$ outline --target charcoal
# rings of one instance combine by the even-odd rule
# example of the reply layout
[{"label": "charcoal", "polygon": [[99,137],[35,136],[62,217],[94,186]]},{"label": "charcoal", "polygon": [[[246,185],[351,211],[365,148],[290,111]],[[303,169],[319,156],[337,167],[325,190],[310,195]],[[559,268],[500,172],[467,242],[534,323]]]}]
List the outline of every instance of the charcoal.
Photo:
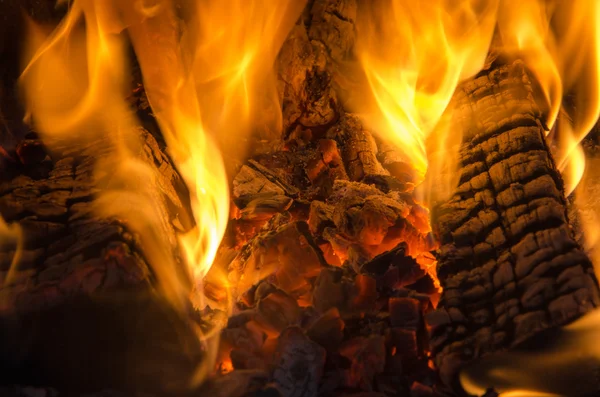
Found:
[{"label": "charcoal", "polygon": [[390,318],[392,327],[402,327],[414,329],[416,330],[419,326],[421,321],[421,307],[418,300],[411,298],[389,298],[389,304]]},{"label": "charcoal", "polygon": [[244,397],[258,394],[268,388],[269,378],[268,373],[260,370],[249,369],[251,370],[237,370],[225,375],[211,379],[207,382],[197,391],[192,395],[203,396],[228,397]]},{"label": "charcoal", "polygon": [[386,359],[384,339],[382,336],[372,336],[367,338],[361,337],[356,338],[346,341],[340,349],[340,354],[351,361],[351,365],[347,375],[346,383],[348,387],[357,388],[367,391],[372,391],[374,378],[377,374],[382,373],[385,367]]},{"label": "charcoal", "polygon": [[338,308],[334,307],[327,311],[316,320],[307,331],[307,335],[312,339],[328,350],[335,351],[337,350],[343,339],[344,322],[341,318]]},{"label": "charcoal", "polygon": [[311,202],[310,209],[310,213],[308,221],[311,233],[317,236],[321,235],[326,227],[331,227],[335,226],[333,220],[333,206],[327,204],[317,200]]},{"label": "charcoal", "polygon": [[263,324],[268,328],[278,333],[282,332],[285,328],[299,324],[300,316],[300,312],[297,301],[282,291],[274,291],[259,299],[256,307],[257,313],[256,319],[259,323]]},{"label": "charcoal", "polygon": [[260,172],[246,165],[244,165],[236,176],[233,181],[233,194],[234,198],[239,200],[241,197],[250,196],[254,196],[260,193],[271,193],[279,195],[284,195],[285,193],[284,189],[272,182],[264,175]]},{"label": "charcoal", "polygon": [[352,280],[345,277],[342,270],[337,268],[327,268],[322,270],[316,280],[313,295],[313,304],[319,312],[324,313],[333,308],[337,308],[341,310],[346,309],[350,298],[355,294],[354,287]]},{"label": "charcoal", "polygon": [[325,262],[321,252],[311,236],[306,223],[299,221],[283,226],[256,239],[243,250],[230,267],[230,278],[238,280],[237,287],[242,294],[254,284],[271,275],[278,279],[278,287],[289,293],[297,292],[303,289],[307,284],[307,278],[316,276]]},{"label": "charcoal", "polygon": [[408,192],[414,188],[414,184],[403,182],[394,176],[388,175],[380,175],[382,174],[374,175],[370,174],[364,176],[361,181],[361,182],[365,184],[374,186],[378,189],[385,193],[393,191],[404,193]]},{"label": "charcoal", "polygon": [[260,162],[250,159],[248,162],[249,166],[253,168],[257,171],[261,173],[266,178],[273,183],[282,189],[285,193],[287,195],[291,197],[296,197],[298,193],[298,189],[280,178],[271,170],[260,163]]},{"label": "charcoal", "polygon": [[27,165],[37,164],[41,164],[44,160],[48,154],[46,149],[43,144],[40,140],[32,139],[25,139],[20,141],[16,148],[16,153],[21,163]]},{"label": "charcoal", "polygon": [[273,372],[273,379],[284,397],[295,397],[312,396],[317,395],[319,384],[323,371],[326,354],[324,349],[316,343],[311,341],[299,328],[292,327],[287,329],[280,335],[277,348],[275,354],[275,368]]},{"label": "charcoal", "polygon": [[281,195],[273,195],[275,196],[257,198],[250,201],[241,211],[241,220],[258,221],[268,220],[276,214],[286,211],[291,207],[293,200],[287,196]]},{"label": "charcoal", "polygon": [[377,147],[374,139],[371,133],[364,129],[360,120],[355,115],[345,114],[340,121],[327,135],[335,136],[337,140],[344,143],[342,151],[342,156],[348,176],[353,181],[360,181],[367,175],[389,174],[379,162],[377,158]]},{"label": "charcoal", "polygon": [[325,176],[331,181],[348,179],[340,153],[339,153],[336,141],[329,139],[322,139],[317,142],[318,148],[313,159],[308,162],[306,170],[309,180],[314,184],[319,177]]}]

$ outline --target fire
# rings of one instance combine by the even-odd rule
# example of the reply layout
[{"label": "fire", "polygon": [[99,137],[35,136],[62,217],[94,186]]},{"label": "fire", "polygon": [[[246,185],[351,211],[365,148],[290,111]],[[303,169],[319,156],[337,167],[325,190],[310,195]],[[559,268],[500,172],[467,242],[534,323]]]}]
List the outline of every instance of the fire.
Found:
[{"label": "fire", "polygon": [[460,1],[437,0],[424,2],[397,0],[388,0],[379,2],[366,2],[364,9],[360,9],[357,24],[357,55],[368,81],[367,92],[360,92],[361,97],[370,98],[372,104],[359,100],[355,106],[360,113],[368,109],[374,109],[362,118],[369,127],[403,151],[409,164],[416,170],[418,182],[422,181],[428,167],[428,155],[426,149],[426,141],[442,117],[459,82],[477,73],[483,66],[494,30],[496,1],[481,2],[476,0]]},{"label": "fire", "polygon": [[[555,0],[526,0],[517,2],[506,1],[501,4],[498,15],[498,25],[505,53],[521,57],[535,76],[539,83],[549,107],[546,119],[547,128],[556,127],[557,149],[554,154],[557,165],[563,176],[567,196],[573,191],[581,180],[585,166],[585,157],[579,144],[592,128],[600,115],[600,4],[593,0],[579,0],[566,2]],[[569,103],[565,99],[566,94],[575,99],[574,103]]]},{"label": "fire", "polygon": [[[111,175],[111,185],[99,195],[98,215],[123,219],[139,234],[163,295],[183,314],[192,292],[199,292],[217,254],[229,217],[229,194],[226,159],[240,157],[251,134],[258,130],[280,132],[281,117],[272,65],[287,34],[302,12],[305,0],[178,0],[114,1],[74,0],[64,21],[52,32],[30,21],[25,68],[21,80],[29,116],[50,148],[56,141],[85,142],[104,138],[115,154],[97,164],[97,175]],[[546,122],[557,142],[556,161],[565,179],[567,194],[574,190],[584,173],[584,158],[579,143],[600,116],[599,64],[600,4],[594,0],[555,1],[551,0],[432,0],[428,1],[386,0],[366,2],[358,14],[356,53],[366,83],[355,91],[352,105],[369,128],[400,149],[416,173],[415,183],[421,183],[431,170],[430,142],[443,143],[455,140],[443,116],[451,107],[451,99],[459,83],[481,71],[497,28],[503,55],[521,57],[538,81],[548,106]],[[163,241],[157,182],[154,170],[137,160],[133,154],[139,123],[124,100],[129,72],[127,44],[132,45],[140,65],[148,98],[173,160],[189,188],[195,227],[178,239],[189,272],[184,276],[172,270],[178,266],[171,242]],[[18,229],[0,221],[0,237],[19,241]],[[505,395],[552,396],[544,392],[518,390],[510,387]],[[467,390],[481,392],[477,384],[462,378]],[[574,105],[564,102],[566,94],[576,97]],[[190,279],[196,290],[190,292]]]},{"label": "fire", "polygon": [[[22,251],[22,245],[23,241],[21,229],[18,224],[7,224],[0,215],[0,247],[4,247],[8,246],[15,249],[15,253],[8,274],[2,279],[0,279],[0,286],[9,284],[17,267],[17,265],[20,260],[20,255]],[[0,298],[0,312],[5,304]]]},{"label": "fire", "polygon": [[[180,240],[197,284],[201,281],[212,265],[227,224],[229,212],[229,193],[224,163],[219,151],[219,141],[239,150],[249,133],[258,121],[255,106],[277,96],[271,72],[278,49],[302,8],[302,2],[279,1],[271,3],[259,0],[226,3],[218,1],[201,2],[187,1],[182,3],[185,17],[181,39],[173,2],[162,0],[153,2],[151,6],[138,8],[131,2],[118,2],[143,73],[147,94],[172,156],[191,192],[193,211],[197,227]],[[273,129],[277,129],[277,118],[275,118]]]},{"label": "fire", "polygon": [[[460,111],[452,108],[451,98],[460,82],[478,73],[483,66],[490,51],[500,54],[500,58],[520,58],[535,78],[541,94],[537,101],[543,109],[549,142],[557,167],[562,175],[567,196],[574,191],[585,173],[585,157],[580,144],[600,117],[600,2],[593,0],[562,1],[558,0],[502,0],[492,1],[464,0],[460,1],[444,0],[425,1],[386,0],[367,3],[358,13],[356,53],[366,81],[357,91],[352,102],[355,111],[362,113],[364,124],[403,151],[407,161],[417,172],[416,183],[437,178],[438,168],[434,166],[432,148],[442,148],[441,160],[452,163],[459,155],[449,149],[456,141],[457,127],[446,124],[445,114]],[[484,394],[487,386],[497,385],[503,396],[556,396],[556,382],[547,383],[550,377],[544,375],[546,362],[573,362],[574,353],[562,351],[561,355],[549,354],[533,358],[525,354],[512,356],[504,361],[498,360],[491,365],[462,377],[462,384],[470,394]],[[584,227],[595,243],[598,236],[598,215]],[[581,207],[594,196],[580,194],[577,198]],[[424,188],[425,193],[435,187],[430,183]],[[571,332],[571,338],[578,339],[578,333]]]},{"label": "fire", "polygon": [[[303,9],[304,1],[275,0],[197,1],[190,0],[114,1],[75,0],[71,2],[67,16],[53,32],[30,21],[26,51],[26,66],[21,81],[29,116],[50,149],[57,141],[82,142],[104,139],[113,150],[111,155],[97,164],[97,177],[111,175],[109,187],[99,194],[97,214],[104,217],[116,217],[127,222],[132,230],[140,235],[141,244],[156,276],[158,286],[173,306],[185,314],[190,292],[190,278],[198,294],[204,278],[214,261],[228,221],[229,209],[228,179],[221,149],[225,144],[232,148],[226,154],[233,157],[241,155],[244,144],[257,125],[277,131],[280,116],[272,67],[281,44]],[[128,39],[132,45],[140,65],[148,98],[172,158],[189,189],[195,227],[178,240],[190,274],[179,274],[171,242],[165,241],[161,231],[165,226],[159,212],[160,198],[154,170],[133,156],[139,124],[124,99],[128,89],[129,68],[127,51]],[[4,233],[5,225],[0,223],[0,233]]]},{"label": "fire", "polygon": [[[598,33],[599,3],[593,0],[565,2],[555,0],[493,1],[467,0],[458,1],[438,0],[425,2],[397,0],[367,2],[358,12],[356,53],[367,82],[357,89],[351,102],[355,111],[360,112],[367,126],[402,150],[408,163],[415,169],[418,183],[423,180],[433,155],[432,147],[436,146],[448,152],[457,132],[444,122],[443,112],[457,110],[448,108],[457,84],[481,70],[491,45],[495,27],[501,42],[499,50],[504,56],[520,57],[537,79],[547,103],[546,122],[548,128],[556,131],[555,159],[565,181],[566,194],[571,194],[581,179],[585,166],[585,160],[579,144],[594,125],[600,114],[598,51]],[[570,105],[563,101],[565,95],[574,96],[576,103]],[[457,155],[445,152],[443,158]]]},{"label": "fire", "polygon": [[136,144],[135,130],[138,126],[124,99],[127,88],[128,64],[124,39],[117,34],[124,28],[123,21],[115,17],[116,9],[108,2],[81,1],[72,3],[69,13],[55,31],[48,34],[46,29],[30,22],[26,56],[28,64],[20,78],[29,115],[46,144],[51,148],[58,142],[66,140],[73,143],[86,143],[105,137],[107,148],[112,149],[111,155],[96,165],[96,177],[113,174],[108,188],[100,194],[96,211],[99,216],[126,219],[133,231],[140,233],[142,244],[156,273],[159,287],[174,306],[182,310],[185,305],[185,279],[175,274],[171,269],[176,267],[168,242],[163,240],[160,232],[164,226],[158,213],[154,170],[135,159],[131,150]]}]

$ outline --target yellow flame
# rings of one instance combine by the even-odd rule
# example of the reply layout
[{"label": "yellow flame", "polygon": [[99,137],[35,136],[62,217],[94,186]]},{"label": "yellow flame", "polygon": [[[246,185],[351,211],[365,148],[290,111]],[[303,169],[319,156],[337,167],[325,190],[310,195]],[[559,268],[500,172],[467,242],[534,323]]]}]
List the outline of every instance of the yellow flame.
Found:
[{"label": "yellow flame", "polygon": [[84,0],[72,3],[69,13],[55,31],[49,34],[41,27],[30,21],[26,55],[30,60],[21,77],[27,109],[46,144],[51,148],[58,142],[76,144],[84,142],[104,141],[105,148],[112,150],[112,154],[97,163],[96,178],[110,177],[107,189],[98,197],[96,210],[99,216],[110,216],[125,220],[135,232],[139,233],[145,250],[151,250],[153,255],[147,253],[151,265],[157,275],[158,286],[175,307],[181,310],[185,307],[186,295],[184,287],[187,283],[185,277],[173,271],[176,267],[168,241],[162,241],[160,232],[165,226],[159,212],[155,171],[132,153],[138,147],[140,138],[136,133],[137,123],[124,99],[127,89],[128,66],[124,40],[119,34],[123,26],[110,2],[97,2]]},{"label": "yellow flame", "polygon": [[[229,156],[238,156],[253,128],[278,130],[280,116],[273,70],[274,60],[284,39],[303,9],[304,1],[279,0],[193,1],[155,0],[115,1],[75,0],[61,24],[51,33],[30,21],[26,53],[27,65],[21,79],[29,115],[48,146],[53,147],[54,143],[104,142],[114,150],[97,162],[96,177],[110,180],[95,202],[98,216],[121,218],[139,236],[142,247],[153,268],[160,290],[181,314],[186,314],[191,278],[199,293],[202,281],[214,261],[228,221],[229,193],[225,166],[219,145],[230,144]],[[135,156],[140,147],[138,123],[125,101],[129,71],[126,50],[128,36],[141,66],[146,92],[173,161],[189,189],[195,228],[178,238],[189,272],[179,272],[172,246],[162,231],[170,227],[162,214],[158,171]],[[200,369],[194,382],[202,381],[211,363]],[[215,342],[207,345],[209,357],[215,355]],[[194,295],[191,300],[201,305],[206,302]]]},{"label": "yellow flame", "polygon": [[[459,82],[478,72],[482,68],[496,26],[501,39],[495,51],[522,59],[535,76],[548,104],[545,122],[550,129],[556,126],[558,144],[554,154],[557,165],[565,180],[565,193],[570,194],[582,177],[585,161],[579,146],[600,115],[599,40],[600,3],[594,0],[561,1],[557,0],[492,0],[436,0],[424,2],[401,0],[385,0],[376,2],[366,2],[358,14],[356,53],[368,82],[354,92],[353,110],[364,114],[363,120],[369,127],[403,151],[409,164],[416,168],[418,183],[427,171],[430,154],[428,148],[432,139],[437,147],[457,132],[444,126],[442,117]],[[565,94],[575,98],[575,104],[568,104],[563,101]]]},{"label": "yellow flame", "polygon": [[[426,140],[444,113],[459,82],[464,79],[477,73],[483,66],[493,34],[497,1],[466,1],[436,0],[424,2],[399,0],[366,2],[364,9],[359,10],[357,25],[357,54],[367,79],[370,92],[376,105],[373,113],[364,117],[366,124],[405,153],[408,161],[417,171],[419,183],[427,170]],[[363,112],[372,105],[358,99],[356,106],[358,112]],[[369,94],[361,92],[359,96],[372,98]]]},{"label": "yellow flame", "polygon": [[[200,282],[213,263],[228,220],[229,200],[225,167],[216,142],[234,155],[239,155],[249,132],[259,121],[257,117],[263,112],[252,110],[269,99],[277,98],[272,71],[275,57],[287,33],[303,8],[304,2],[280,0],[274,1],[259,0],[224,2],[220,1],[195,2],[190,0],[181,2],[186,17],[181,34],[172,1],[157,0],[152,3],[151,15],[130,3],[122,1],[119,5],[126,19],[129,33],[141,66],[147,94],[172,156],[191,191],[193,212],[198,227],[180,239],[189,262],[192,266],[195,280]],[[277,129],[280,116],[275,118],[273,129]]]},{"label": "yellow flame", "polygon": [[[566,194],[570,194],[581,180],[585,166],[585,158],[579,144],[595,124],[600,114],[600,3],[595,0],[576,0],[567,2],[558,0],[523,0],[518,2],[503,1],[498,18],[498,26],[501,34],[505,52],[521,57],[536,77],[549,105],[546,122],[549,128],[556,125],[558,148],[554,154],[557,165],[564,178]],[[575,99],[574,103],[568,104],[563,99],[566,94]]]},{"label": "yellow flame", "polygon": [[[490,47],[493,31],[497,29],[499,39],[493,50],[506,58],[519,57],[535,77],[542,94],[538,101],[542,105],[548,130],[553,131],[551,145],[556,163],[565,181],[565,193],[570,194],[580,182],[585,170],[585,157],[580,143],[597,121],[600,114],[600,2],[596,0],[541,0],[455,1],[434,0],[425,2],[405,0],[386,0],[366,3],[363,10],[359,10],[357,22],[357,55],[368,83],[360,87],[352,104],[356,112],[364,112],[363,119],[366,125],[403,151],[407,161],[417,170],[419,182],[427,171],[431,160],[430,147],[457,143],[450,134],[457,131],[446,124],[445,111],[458,109],[448,109],[454,91],[459,83],[480,70]],[[556,392],[566,390],[552,381],[561,377],[551,368],[577,361],[572,349],[535,355],[516,354],[494,361],[487,373],[471,373],[471,378],[463,374],[462,383],[471,394],[483,394],[488,386],[497,386],[504,396],[557,396]],[[597,238],[600,234],[596,221],[591,232]],[[445,157],[449,156],[447,148],[442,147]],[[553,374],[554,378],[544,375],[544,371]],[[436,144],[430,145],[429,138]]]}]

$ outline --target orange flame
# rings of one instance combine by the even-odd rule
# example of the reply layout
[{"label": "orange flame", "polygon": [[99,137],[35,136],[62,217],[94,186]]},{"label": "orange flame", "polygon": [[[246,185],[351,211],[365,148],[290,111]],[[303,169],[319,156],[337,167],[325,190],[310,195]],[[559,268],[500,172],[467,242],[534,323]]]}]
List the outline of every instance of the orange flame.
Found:
[{"label": "orange flame", "polygon": [[[448,108],[455,89],[461,81],[477,73],[483,66],[495,28],[499,36],[498,48],[492,49],[503,56],[520,58],[535,77],[547,104],[544,120],[549,130],[553,130],[551,145],[556,163],[564,179],[566,193],[570,194],[579,184],[585,169],[585,158],[580,143],[597,121],[600,113],[600,2],[593,0],[562,1],[558,0],[500,0],[494,1],[472,0],[436,0],[424,2],[403,0],[384,0],[376,2],[365,2],[365,8],[358,13],[357,28],[357,55],[366,78],[366,84],[358,89],[354,105],[355,111],[362,112],[365,124],[404,152],[407,161],[419,173],[418,182],[423,180],[426,172],[438,172],[437,168],[428,170],[431,160],[430,146],[456,142],[443,115],[445,111],[461,111]],[[502,396],[556,396],[554,389],[535,381],[527,370],[539,375],[546,367],[529,357],[527,366],[518,367],[520,356],[514,355],[495,371],[493,365],[487,377],[477,378],[478,382],[463,376],[463,384],[469,393],[484,394],[484,381],[500,379]],[[594,221],[586,230],[598,239],[598,222]],[[442,157],[458,156],[445,147]],[[574,358],[568,351],[560,357],[568,362]],[[426,175],[435,179],[438,175]]]},{"label": "orange flame", "polygon": [[[280,117],[272,66],[280,46],[302,10],[305,1],[238,0],[231,2],[212,0],[200,3],[192,0],[114,1],[75,0],[70,5],[69,13],[55,31],[49,34],[40,26],[30,22],[26,56],[28,64],[21,77],[28,113],[48,146],[61,139],[67,143],[105,141],[113,148],[112,154],[97,164],[96,176],[110,176],[109,187],[98,195],[96,212],[99,216],[122,218],[140,237],[142,247],[154,270],[159,288],[176,309],[184,313],[189,299],[189,278],[193,279],[199,293],[202,281],[213,263],[228,221],[229,193],[225,166],[218,143],[235,143],[233,155],[239,155],[249,134],[257,124],[277,130]],[[137,133],[138,123],[124,100],[129,73],[124,32],[129,36],[141,67],[147,95],[173,160],[190,191],[191,206],[196,223],[195,228],[178,238],[189,270],[188,276],[178,273],[171,242],[164,241],[165,220],[159,211],[162,205],[156,170],[136,158],[132,150],[139,146]],[[202,380],[211,364],[199,369],[195,383]],[[208,346],[208,354],[214,356],[214,343]],[[269,114],[266,119],[255,116]],[[263,112],[265,104],[272,107]]]},{"label": "orange flame", "polygon": [[[516,2],[508,0],[463,0],[459,1],[439,0],[425,2],[398,0],[366,2],[364,9],[359,10],[357,22],[357,55],[368,83],[356,91],[354,110],[363,113],[365,124],[403,151],[407,161],[416,171],[420,182],[428,169],[431,154],[427,151],[432,140],[437,146],[454,142],[455,131],[450,132],[442,117],[459,82],[477,73],[482,68],[496,26],[501,40],[501,53],[520,57],[536,77],[548,104],[546,123],[549,128],[556,126],[558,147],[554,154],[559,169],[563,175],[567,195],[573,191],[582,177],[585,161],[579,143],[588,133],[600,115],[600,90],[598,36],[599,3],[594,0],[578,0],[566,2],[557,0],[525,0]],[[574,96],[576,102],[570,106],[563,102],[564,95]],[[444,157],[456,155],[451,152]]]},{"label": "orange flame", "polygon": [[359,96],[370,98],[372,103],[359,100],[356,107],[359,112],[375,107],[373,113],[364,117],[365,124],[404,152],[408,161],[417,172],[419,181],[423,179],[428,167],[426,140],[440,120],[450,101],[456,87],[460,81],[477,73],[483,66],[492,37],[497,1],[461,1],[437,0],[424,2],[397,0],[388,0],[376,2],[368,2],[363,10],[359,10],[359,17],[357,21],[357,54],[367,79],[369,92],[361,92]]},{"label": "orange flame", "polygon": [[[505,52],[521,57],[539,82],[549,106],[546,123],[551,129],[557,121],[558,149],[555,153],[555,159],[565,181],[566,195],[570,194],[581,180],[585,166],[585,157],[579,144],[595,124],[600,114],[600,3],[594,0],[576,0],[567,2],[556,0],[524,0],[516,2],[508,1],[503,2],[498,15],[498,27],[501,34]],[[569,104],[564,101],[565,94],[575,98],[575,103]]]},{"label": "orange flame", "polygon": [[[151,8],[137,8],[126,2],[119,3],[128,24],[128,30],[141,66],[147,94],[173,158],[192,193],[192,206],[197,226],[191,233],[182,237],[181,242],[197,282],[201,281],[213,263],[228,220],[229,200],[226,173],[216,140],[239,151],[261,112],[253,110],[267,98],[276,101],[276,92],[272,71],[276,55],[287,33],[303,8],[304,2],[254,0],[229,2],[215,1],[200,2],[190,1],[181,2],[186,18],[181,39],[172,2],[168,0],[154,1]],[[272,128],[277,130],[280,116],[277,112]]]},{"label": "orange flame", "polygon": [[85,0],[72,3],[69,13],[55,31],[48,35],[43,28],[30,21],[27,48],[29,62],[21,77],[28,112],[45,142],[51,148],[60,140],[70,143],[92,142],[104,138],[108,147],[113,149],[113,154],[97,164],[96,178],[111,174],[110,186],[98,198],[96,211],[99,216],[111,216],[127,220],[133,230],[140,233],[142,244],[157,276],[158,285],[174,306],[182,310],[185,306],[186,297],[185,290],[186,280],[173,271],[176,267],[169,242],[163,241],[160,231],[164,229],[158,207],[155,171],[134,156],[131,149],[136,147],[136,133],[137,123],[124,99],[127,88],[127,64],[124,40],[117,34],[123,29],[122,20],[115,18],[116,12],[109,1],[101,3]]}]

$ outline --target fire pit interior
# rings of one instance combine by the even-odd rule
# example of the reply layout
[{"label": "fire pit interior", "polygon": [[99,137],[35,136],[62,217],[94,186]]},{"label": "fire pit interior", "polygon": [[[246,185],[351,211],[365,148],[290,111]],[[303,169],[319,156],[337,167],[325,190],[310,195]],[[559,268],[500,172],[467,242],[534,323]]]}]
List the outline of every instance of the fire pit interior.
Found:
[{"label": "fire pit interior", "polygon": [[600,315],[594,311],[600,303],[596,273],[600,183],[597,121],[600,115],[600,2],[591,0],[0,0],[0,396],[13,397],[185,397],[303,397],[600,396]]}]

